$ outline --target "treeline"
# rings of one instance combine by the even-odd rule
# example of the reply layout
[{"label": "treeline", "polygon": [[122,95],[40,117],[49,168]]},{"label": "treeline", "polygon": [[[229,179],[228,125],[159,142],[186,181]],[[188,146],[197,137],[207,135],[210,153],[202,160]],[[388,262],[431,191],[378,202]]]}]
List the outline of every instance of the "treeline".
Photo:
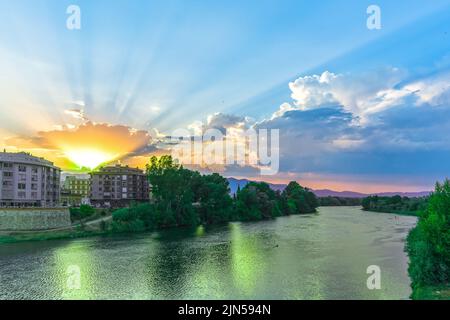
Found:
[{"label": "treeline", "polygon": [[[450,283],[450,181],[446,180],[443,184],[437,184],[434,192],[429,198],[427,206],[420,216],[417,226],[410,231],[407,239],[406,250],[409,256],[410,262],[408,270],[412,283],[413,291],[412,298],[416,299],[433,298],[438,298],[449,299]],[[441,296],[432,296],[440,291]],[[430,287],[436,289],[430,291]],[[442,296],[443,291],[447,293]]]},{"label": "treeline", "polygon": [[281,192],[272,190],[269,185],[263,182],[251,182],[243,188],[238,190],[235,196],[231,197],[228,180],[218,174],[202,175],[196,171],[189,170],[175,163],[170,156],[163,156],[159,158],[152,157],[146,169],[147,174],[152,187],[152,200],[148,203],[134,205],[130,207],[117,210],[113,214],[112,230],[116,232],[132,232],[182,226],[192,226],[221,223],[231,221],[254,221],[273,218],[285,215],[297,214],[314,213],[319,204],[315,195],[309,190],[301,186],[296,182],[292,182]]},{"label": "treeline", "polygon": [[426,210],[428,199],[428,197],[416,198],[402,197],[398,195],[397,196],[389,197],[371,196],[367,197],[362,200],[362,204],[363,210],[370,211],[392,213],[414,215],[418,215],[420,211]]},{"label": "treeline", "polygon": [[356,198],[340,197],[329,196],[325,197],[322,197],[318,198],[319,204],[319,206],[361,206],[362,200],[361,198]]}]

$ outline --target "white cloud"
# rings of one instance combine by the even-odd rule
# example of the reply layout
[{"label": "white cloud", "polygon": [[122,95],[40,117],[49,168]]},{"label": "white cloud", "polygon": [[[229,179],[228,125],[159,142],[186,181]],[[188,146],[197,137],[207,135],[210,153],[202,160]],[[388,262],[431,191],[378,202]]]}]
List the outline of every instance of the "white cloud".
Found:
[{"label": "white cloud", "polygon": [[418,98],[417,105],[426,104],[434,106],[445,104],[450,104],[450,74],[447,73],[421,80],[421,81],[414,82],[405,86],[405,90],[406,89],[415,94]]},{"label": "white cloud", "polygon": [[277,112],[273,113],[273,117],[277,117],[282,116],[285,112],[293,110],[308,110],[326,107],[340,107],[349,112],[362,124],[368,121],[369,115],[377,113],[387,108],[395,106],[403,103],[404,99],[414,92],[407,88],[396,89],[396,87],[406,74],[398,69],[394,68],[389,69],[360,75],[346,74],[337,74],[327,71],[324,72],[320,75],[316,75],[301,77],[289,84],[294,102],[293,106],[287,103],[282,104]]},{"label": "white cloud", "polygon": [[291,96],[295,101],[295,105],[302,110],[312,108],[319,106],[334,104],[338,102],[337,96],[335,98],[334,85],[340,76],[330,72],[326,71],[320,75],[316,75],[301,77],[293,82],[289,83],[289,87],[292,92]]},{"label": "white cloud", "polygon": [[64,110],[64,113],[69,116],[75,119],[79,120],[83,120],[84,121],[88,119],[85,117],[84,110],[80,109],[70,109],[68,110]]}]

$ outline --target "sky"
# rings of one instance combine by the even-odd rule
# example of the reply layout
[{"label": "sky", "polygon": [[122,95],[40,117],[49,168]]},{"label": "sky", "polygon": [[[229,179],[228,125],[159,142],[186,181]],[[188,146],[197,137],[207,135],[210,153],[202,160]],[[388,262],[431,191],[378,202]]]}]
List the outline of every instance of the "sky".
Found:
[{"label": "sky", "polygon": [[[82,172],[103,162],[116,161],[143,168],[149,156],[170,153],[170,146],[160,142],[176,129],[215,128],[232,130],[238,128],[279,129],[279,173],[262,177],[254,167],[233,165],[220,168],[222,175],[281,183],[295,179],[307,187],[367,192],[432,190],[435,182],[450,177],[450,0],[369,1],[359,0],[335,1],[265,0],[227,1],[154,1],[124,0],[110,1],[0,0],[0,146],[10,152],[25,151],[47,158],[67,171]],[[374,4],[381,9],[381,29],[369,30],[366,24],[368,6]],[[81,29],[69,30],[66,26],[69,5],[78,5],[81,13]]]}]

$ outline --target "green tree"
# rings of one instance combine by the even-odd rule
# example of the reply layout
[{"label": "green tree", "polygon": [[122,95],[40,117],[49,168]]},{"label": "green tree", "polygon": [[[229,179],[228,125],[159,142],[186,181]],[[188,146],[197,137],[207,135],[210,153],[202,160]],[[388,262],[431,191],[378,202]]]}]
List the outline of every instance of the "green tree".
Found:
[{"label": "green tree", "polygon": [[194,209],[194,191],[192,188],[192,181],[200,173],[185,169],[174,162],[171,156],[163,156],[159,158],[152,157],[146,171],[152,188],[152,196],[156,204],[160,217],[160,222],[163,226],[184,225],[196,225],[199,221],[198,215]]},{"label": "green tree", "polygon": [[74,221],[80,221],[87,218],[91,216],[95,213],[95,209],[92,207],[88,205],[84,205],[84,204],[77,208],[70,208],[70,212],[71,220]]},{"label": "green tree", "polygon": [[195,199],[198,206],[199,216],[201,223],[208,224],[218,223],[232,220],[232,207],[233,201],[230,195],[229,183],[225,178],[216,173],[211,175],[197,176],[197,179],[193,181]]},{"label": "green tree", "polygon": [[238,191],[236,198],[236,218],[239,220],[248,221],[272,218],[282,215],[279,206],[279,200],[276,192],[272,190],[268,184],[263,182],[250,182],[245,187]]},{"label": "green tree", "polygon": [[283,204],[282,207],[285,214],[298,214],[311,213],[315,212],[319,204],[317,198],[314,193],[307,189],[302,187],[297,182],[293,181],[288,184],[288,185],[283,191],[281,195]]},{"label": "green tree", "polygon": [[421,214],[417,226],[409,232],[406,249],[410,257],[409,272],[412,282],[413,289],[417,289],[423,286],[430,285],[445,284],[450,281],[450,181],[446,180],[443,184],[437,183],[434,193],[430,196],[427,209]]}]

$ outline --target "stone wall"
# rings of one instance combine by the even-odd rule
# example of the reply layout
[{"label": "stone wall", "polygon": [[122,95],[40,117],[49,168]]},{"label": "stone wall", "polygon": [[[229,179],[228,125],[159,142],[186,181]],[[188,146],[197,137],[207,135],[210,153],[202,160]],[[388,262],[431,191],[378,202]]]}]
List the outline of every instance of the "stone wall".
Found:
[{"label": "stone wall", "polygon": [[71,224],[69,209],[65,208],[0,208],[0,231],[22,231],[45,230],[67,227]]}]

